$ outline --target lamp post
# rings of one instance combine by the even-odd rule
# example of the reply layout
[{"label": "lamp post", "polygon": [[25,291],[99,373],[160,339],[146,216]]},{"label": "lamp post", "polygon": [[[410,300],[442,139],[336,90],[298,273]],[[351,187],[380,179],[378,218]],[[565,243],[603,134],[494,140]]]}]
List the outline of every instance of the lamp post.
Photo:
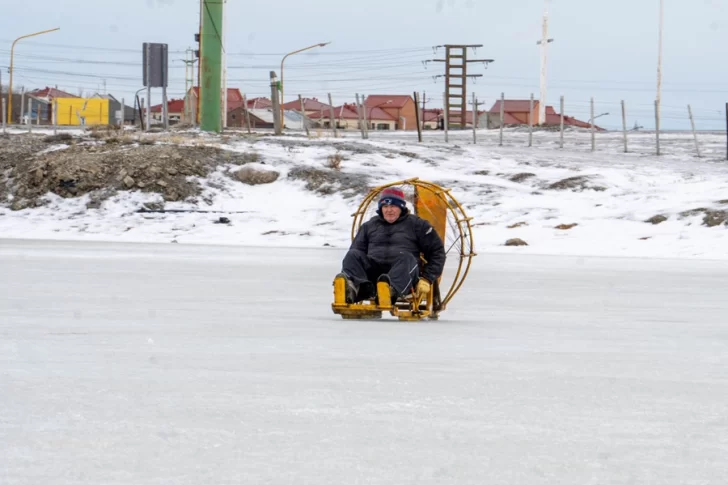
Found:
[{"label": "lamp post", "polygon": [[285,103],[284,96],[284,62],[289,56],[315,48],[320,47],[324,47],[331,42],[327,42],[325,43],[321,43],[309,46],[289,53],[284,56],[281,62],[281,75],[280,79],[281,93],[281,108],[280,106],[281,114],[281,127],[284,123],[284,113],[283,104]]},{"label": "lamp post", "polygon": [[607,116],[611,113],[606,112],[598,115],[593,118],[590,118],[589,121],[591,123],[595,120],[599,118],[605,116]]},{"label": "lamp post", "polygon": [[35,36],[60,30],[60,28],[55,28],[22,36],[15,39],[11,47],[10,60],[9,72],[9,76],[8,99],[9,99],[8,106],[8,118],[7,120],[8,124],[12,124],[12,98],[13,76],[13,68],[14,52],[14,48],[17,42],[23,39]]}]

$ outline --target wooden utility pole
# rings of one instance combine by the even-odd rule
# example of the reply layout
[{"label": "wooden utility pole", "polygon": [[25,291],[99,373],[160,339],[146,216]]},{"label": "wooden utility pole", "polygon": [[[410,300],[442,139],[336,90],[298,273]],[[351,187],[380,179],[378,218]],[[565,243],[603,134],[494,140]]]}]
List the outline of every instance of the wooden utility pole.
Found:
[{"label": "wooden utility pole", "polygon": [[331,127],[332,127],[334,133],[334,137],[338,139],[338,133],[337,124],[335,118],[334,108],[333,106],[332,97],[330,93],[328,93],[329,109]]},{"label": "wooden utility pole", "polygon": [[483,77],[481,74],[467,74],[467,67],[468,63],[481,62],[487,65],[495,61],[491,59],[475,59],[469,60],[467,55],[468,49],[482,47],[482,45],[444,45],[436,48],[444,47],[446,50],[445,59],[434,59],[433,62],[445,62],[445,69],[446,89],[444,103],[444,109],[447,114],[447,123],[452,124],[453,128],[466,129],[467,96],[467,78]]},{"label": "wooden utility pole", "polygon": [[697,157],[700,158],[701,156],[700,148],[696,131],[695,126],[694,118],[692,112],[691,105],[688,105],[688,111],[693,135],[695,144]]},{"label": "wooden utility pole", "polygon": [[274,71],[270,71],[270,78],[271,96],[274,121],[274,125],[275,135],[280,136],[282,133],[283,121],[281,118],[281,114],[282,114],[279,100],[278,85],[277,75]]},{"label": "wooden utility pole", "polygon": [[422,140],[422,126],[420,122],[421,114],[420,115],[419,104],[419,93],[415,91],[414,94],[415,104],[417,108],[415,112],[416,116],[418,136],[418,140],[421,144]]}]

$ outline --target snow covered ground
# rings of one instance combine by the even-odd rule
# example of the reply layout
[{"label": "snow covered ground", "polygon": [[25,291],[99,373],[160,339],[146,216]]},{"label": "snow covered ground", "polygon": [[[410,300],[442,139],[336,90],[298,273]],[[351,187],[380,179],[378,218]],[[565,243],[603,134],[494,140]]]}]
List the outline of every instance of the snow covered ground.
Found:
[{"label": "snow covered ground", "polygon": [[[324,168],[328,156],[341,152],[343,174],[368,174],[374,184],[415,177],[445,184],[475,219],[475,247],[479,253],[514,252],[532,254],[590,255],[728,259],[728,230],[725,225],[710,227],[702,225],[704,214],[694,209],[728,210],[728,164],[725,160],[725,134],[700,134],[703,158],[695,158],[692,135],[684,133],[662,135],[662,157],[654,157],[654,134],[630,134],[631,153],[622,153],[622,133],[598,133],[596,153],[590,151],[590,133],[567,132],[565,150],[558,149],[558,133],[535,132],[533,148],[527,147],[528,134],[522,130],[508,130],[503,148],[498,146],[498,131],[480,131],[478,145],[472,144],[472,132],[450,133],[450,143],[444,143],[442,133],[426,133],[425,144],[416,143],[415,133],[372,133],[369,141],[358,140],[353,132],[342,139],[293,137],[260,137],[254,142],[237,137],[207,139],[230,150],[257,152],[264,163],[257,166],[278,171],[282,177],[271,185],[248,186],[227,177],[220,171],[203,181],[210,204],[168,203],[166,209],[199,209],[210,213],[142,214],[136,212],[143,203],[156,200],[154,196],[125,192],[105,202],[101,209],[86,209],[87,198],[66,200],[51,196],[46,207],[15,212],[0,207],[0,235],[9,238],[74,239],[138,242],[167,242],[292,247],[348,246],[351,217],[361,197],[343,198],[341,194],[323,195],[305,189],[305,182],[287,178],[292,169],[303,166]],[[587,190],[556,190],[548,187],[562,180],[576,176],[587,177]],[[502,246],[510,238],[523,238],[530,246],[518,248]],[[656,226],[644,221],[659,214],[668,220]],[[232,224],[213,224],[220,217],[228,217]],[[554,229],[561,224],[578,224],[570,230]],[[516,182],[510,179],[518,174],[531,174]]]},{"label": "snow covered ground", "polygon": [[723,485],[728,472],[728,334],[726,330],[728,271],[727,262],[493,255],[480,255],[464,287],[438,322],[402,323],[389,319],[371,322],[345,322],[331,312],[331,279],[343,254],[340,249],[284,249],[181,245],[137,245],[3,240],[0,244],[0,478],[2,485],[130,485],[346,484],[569,485],[604,484]]}]

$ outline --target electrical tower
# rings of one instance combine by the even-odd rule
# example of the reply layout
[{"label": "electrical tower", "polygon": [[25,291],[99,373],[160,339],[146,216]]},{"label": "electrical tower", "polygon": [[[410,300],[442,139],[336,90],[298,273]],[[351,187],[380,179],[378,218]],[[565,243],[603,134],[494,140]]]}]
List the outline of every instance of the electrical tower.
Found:
[{"label": "electrical tower", "polygon": [[468,59],[468,49],[475,49],[483,45],[445,45],[436,47],[435,50],[443,46],[446,50],[445,59],[434,59],[433,62],[445,62],[445,75],[435,77],[445,77],[446,83],[445,92],[444,107],[447,117],[448,128],[466,128],[467,98],[467,78],[473,78],[482,77],[482,74],[468,74],[468,63],[483,62],[486,66],[495,61],[491,59]]}]

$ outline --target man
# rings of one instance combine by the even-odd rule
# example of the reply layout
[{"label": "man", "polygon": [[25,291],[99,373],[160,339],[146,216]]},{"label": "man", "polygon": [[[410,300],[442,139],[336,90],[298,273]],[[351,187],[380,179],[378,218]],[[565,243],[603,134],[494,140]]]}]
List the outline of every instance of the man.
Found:
[{"label": "man", "polygon": [[[375,297],[376,281],[386,281],[390,285],[393,301],[402,296],[407,296],[414,287],[419,298],[428,295],[432,283],[442,275],[446,257],[443,242],[429,222],[409,213],[403,191],[396,188],[387,188],[382,191],[378,203],[377,215],[362,225],[342,263],[342,275],[347,279],[346,297],[348,304]],[[421,276],[419,272],[420,252],[424,255],[426,262]]]}]

